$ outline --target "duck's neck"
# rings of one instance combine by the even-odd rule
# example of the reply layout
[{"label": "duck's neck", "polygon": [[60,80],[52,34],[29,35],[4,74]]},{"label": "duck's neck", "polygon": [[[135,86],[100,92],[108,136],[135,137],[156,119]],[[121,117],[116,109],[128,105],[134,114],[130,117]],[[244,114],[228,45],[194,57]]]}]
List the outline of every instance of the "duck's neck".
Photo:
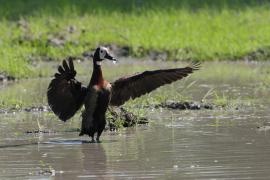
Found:
[{"label": "duck's neck", "polygon": [[104,81],[101,68],[101,65],[98,65],[96,61],[93,61],[93,69],[92,76],[90,81],[89,86],[100,85],[102,85]]}]

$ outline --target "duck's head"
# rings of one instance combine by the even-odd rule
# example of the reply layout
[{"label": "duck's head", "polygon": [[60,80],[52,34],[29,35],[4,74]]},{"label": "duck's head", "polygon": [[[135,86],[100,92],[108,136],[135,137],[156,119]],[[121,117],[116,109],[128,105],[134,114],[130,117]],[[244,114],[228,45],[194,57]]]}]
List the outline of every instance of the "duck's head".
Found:
[{"label": "duck's head", "polygon": [[95,52],[93,58],[95,64],[97,65],[101,65],[101,62],[106,59],[109,60],[114,61],[112,62],[116,62],[116,59],[111,55],[109,51],[106,47],[101,46],[99,47],[95,50]]}]

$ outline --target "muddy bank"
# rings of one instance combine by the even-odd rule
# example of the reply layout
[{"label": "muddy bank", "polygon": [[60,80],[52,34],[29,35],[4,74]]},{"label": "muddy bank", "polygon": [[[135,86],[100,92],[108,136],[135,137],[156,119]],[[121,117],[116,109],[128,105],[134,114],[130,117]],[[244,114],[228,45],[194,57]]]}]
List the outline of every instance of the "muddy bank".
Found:
[{"label": "muddy bank", "polygon": [[267,46],[259,48],[254,51],[250,52],[245,56],[243,58],[244,60],[251,61],[269,60],[270,58],[270,46]]},{"label": "muddy bank", "polygon": [[18,108],[14,107],[8,108],[0,108],[0,113],[10,113],[25,112],[51,112],[51,110],[49,106],[34,106],[32,107]]},{"label": "muddy bank", "polygon": [[[117,57],[129,57],[146,58],[150,60],[156,61],[158,60],[165,61],[169,60],[178,61],[190,61],[199,60],[197,59],[191,59],[193,53],[194,55],[195,50],[191,48],[182,48],[170,50],[165,50],[147,49],[140,47],[135,48],[131,46],[124,45],[110,44],[105,44],[102,46],[108,47],[113,54]],[[236,60],[254,61],[269,60],[270,56],[270,47],[262,47],[247,53],[242,56],[240,56],[228,59],[229,58],[223,59],[219,59],[222,60],[231,60],[238,61]],[[95,49],[95,48],[89,50],[84,52],[80,55],[75,58],[79,59],[84,60],[91,58]],[[51,59],[53,58],[48,58]]]},{"label": "muddy bank", "polygon": [[109,108],[109,109],[107,117],[108,125],[107,123],[107,128],[111,130],[114,130],[121,127],[132,127],[138,124],[147,124],[148,122],[148,118],[143,116],[144,115],[136,115],[132,112],[129,111],[122,107],[118,108]]},{"label": "muddy bank", "polygon": [[[190,48],[182,48],[170,50],[165,50],[147,49],[143,47],[137,47],[135,48],[131,46],[126,45],[108,44],[102,44],[102,46],[108,47],[112,53],[118,58],[123,57],[134,57],[152,60],[155,61],[166,61],[170,60],[177,61],[193,61],[198,59],[191,58],[195,51],[194,49]],[[263,47],[255,50],[256,51],[249,52],[241,56],[237,56],[233,58],[219,59],[222,60],[237,60],[254,61],[269,60],[270,56],[270,47]],[[49,36],[48,37],[46,45],[47,46],[62,48],[67,44],[72,44],[76,45],[79,43],[75,41],[69,41],[68,38],[69,33],[57,33]],[[66,57],[72,57],[75,59],[83,61],[86,60],[91,60],[96,47],[94,48],[89,48],[88,49],[89,45],[85,43],[84,47],[86,47],[84,52],[76,55],[74,54]],[[29,56],[28,60],[34,64],[36,60],[47,61],[57,61],[61,60],[54,57],[43,55],[38,55],[34,56]],[[37,40],[28,40],[32,38],[25,38],[25,37],[18,40],[21,43],[25,41],[39,41]]]},{"label": "muddy bank", "polygon": [[0,73],[0,82],[14,81],[15,81],[15,77],[7,74],[5,73]]},{"label": "muddy bank", "polygon": [[[190,102],[184,101],[186,102],[170,101],[166,101],[168,102],[163,102],[159,104],[153,105],[148,105],[141,107],[140,105],[140,108],[145,108],[143,109],[152,108],[165,108],[177,110],[194,110],[209,109],[211,110],[218,107],[213,104],[207,103],[194,102]],[[124,119],[125,121],[124,127],[128,127],[130,123],[131,124],[135,124],[134,123],[138,117],[131,112],[122,107],[115,107],[113,108],[109,108],[108,112],[110,113],[110,118],[114,119],[113,121],[120,118],[120,119]],[[0,113],[29,112],[52,112],[49,106],[43,105],[45,106],[36,106],[21,108],[12,107],[10,108],[0,108]]]},{"label": "muddy bank", "polygon": [[[182,102],[178,101],[165,101],[167,102],[162,102],[159,104],[152,105],[148,105],[140,106],[139,104],[135,107],[144,109],[151,108],[165,108],[175,110],[202,110],[206,109],[208,110],[212,110],[220,108],[220,106],[210,103],[205,103],[193,101],[190,102],[186,101]],[[147,119],[146,117],[139,117],[132,112],[123,107],[110,107],[108,110],[108,119],[112,122],[114,122],[120,119],[124,121],[123,125],[124,127],[128,127],[133,126],[133,125],[138,123],[140,124],[144,124]],[[10,108],[4,108],[0,109],[0,113],[6,113],[27,112],[52,112],[49,106],[34,106],[32,107],[18,108],[14,107]],[[222,108],[227,108],[223,106],[222,106]],[[238,109],[240,108],[236,107],[234,108]]]},{"label": "muddy bank", "polygon": [[214,109],[214,105],[212,104],[207,103],[191,102],[183,102],[171,101],[167,101],[169,102],[164,102],[154,106],[156,108],[165,108],[177,110],[193,110],[210,109],[210,110]]},{"label": "muddy bank", "polygon": [[[192,101],[191,102],[185,101],[186,102],[172,101],[169,101],[165,102],[161,102],[160,104],[152,105],[138,106],[138,108],[165,108],[179,110],[195,110],[208,109],[212,110],[218,107],[213,104],[209,103],[204,103]],[[10,108],[0,108],[0,113],[4,113],[23,112],[21,111],[28,112],[52,112],[49,106],[43,105],[45,106],[36,106],[21,108],[12,107]],[[118,118],[127,119],[127,124],[133,124],[133,120],[132,119],[136,118],[134,114],[131,112],[122,107],[115,107],[113,108],[109,108],[109,110],[108,110],[113,118]]]},{"label": "muddy bank", "polygon": [[28,130],[23,133],[28,134],[30,135],[31,134],[37,135],[35,134],[55,134],[61,132],[67,133],[74,132],[78,132],[79,134],[80,130],[79,128],[69,128],[71,129],[67,129],[63,131],[54,131],[47,129],[40,129]]}]

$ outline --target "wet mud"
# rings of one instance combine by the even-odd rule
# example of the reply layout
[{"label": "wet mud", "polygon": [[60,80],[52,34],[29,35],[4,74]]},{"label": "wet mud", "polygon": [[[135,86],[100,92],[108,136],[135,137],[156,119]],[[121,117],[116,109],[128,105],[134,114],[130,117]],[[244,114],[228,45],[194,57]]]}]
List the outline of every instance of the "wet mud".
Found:
[{"label": "wet mud", "polygon": [[156,108],[166,108],[176,110],[201,110],[206,109],[213,110],[215,107],[215,105],[207,103],[191,102],[183,102],[171,101],[167,101],[169,102],[164,102],[154,106]]},{"label": "wet mud", "polygon": [[10,75],[8,75],[4,73],[0,73],[0,83],[10,81],[15,81],[16,79],[16,78]]},{"label": "wet mud", "polygon": [[132,112],[129,111],[122,107],[118,108],[109,108],[109,112],[110,116],[108,117],[107,118],[108,124],[107,122],[108,127],[106,128],[112,131],[116,130],[118,128],[116,124],[117,119],[118,120],[121,121],[121,125],[124,127],[132,127],[138,124],[147,124],[149,121],[147,117],[144,117],[136,115]]}]

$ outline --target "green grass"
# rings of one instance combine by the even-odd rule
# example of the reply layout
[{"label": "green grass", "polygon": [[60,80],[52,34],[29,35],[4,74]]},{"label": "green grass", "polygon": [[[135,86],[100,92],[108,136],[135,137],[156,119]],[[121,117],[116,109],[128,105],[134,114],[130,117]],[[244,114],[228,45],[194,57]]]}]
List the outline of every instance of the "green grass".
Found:
[{"label": "green grass", "polygon": [[[259,60],[267,60],[270,56],[270,25],[269,21],[270,17],[269,7],[270,3],[266,1],[250,0],[221,0],[217,1],[211,0],[192,0],[172,1],[152,0],[145,1],[135,0],[127,1],[121,0],[81,1],[67,0],[48,1],[42,0],[8,1],[0,0],[0,71],[4,72],[19,78],[39,75],[36,69],[31,65],[36,61],[47,59],[59,60],[67,56],[80,56],[84,52],[103,44],[116,44],[122,46],[130,46],[132,56],[143,56],[154,50],[160,52],[167,52],[169,60],[197,60],[201,61],[218,60],[232,60],[248,58]],[[55,46],[47,42],[51,39],[60,39],[64,39],[64,44],[60,46]],[[70,33],[67,28],[72,27],[76,28],[74,32]]]}]

